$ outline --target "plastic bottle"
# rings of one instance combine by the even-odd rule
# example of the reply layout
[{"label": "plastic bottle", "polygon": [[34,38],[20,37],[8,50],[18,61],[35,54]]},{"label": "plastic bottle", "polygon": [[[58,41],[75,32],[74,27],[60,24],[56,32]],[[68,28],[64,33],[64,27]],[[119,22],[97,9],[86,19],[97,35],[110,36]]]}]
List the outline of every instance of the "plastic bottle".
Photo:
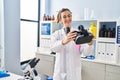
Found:
[{"label": "plastic bottle", "polygon": [[93,22],[92,22],[89,29],[89,32],[93,34],[94,38],[95,39],[96,39],[96,35],[97,29],[96,24]]},{"label": "plastic bottle", "polygon": [[48,77],[47,80],[53,80],[53,78],[52,77]]}]

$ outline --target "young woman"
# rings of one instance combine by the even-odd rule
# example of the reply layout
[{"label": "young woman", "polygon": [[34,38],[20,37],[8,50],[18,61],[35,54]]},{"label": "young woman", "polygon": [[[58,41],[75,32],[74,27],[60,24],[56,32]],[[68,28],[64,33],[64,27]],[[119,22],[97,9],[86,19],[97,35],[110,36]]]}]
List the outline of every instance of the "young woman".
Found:
[{"label": "young woman", "polygon": [[[54,72],[53,80],[81,80],[81,58],[80,53],[84,52],[86,56],[87,55],[93,50],[93,41],[92,41],[89,43],[80,45],[76,47],[76,45],[74,41],[75,37],[77,33],[75,32],[74,31],[74,30],[71,25],[72,21],[72,14],[70,10],[66,8],[64,8],[62,9],[58,12],[57,19],[57,23],[61,23],[63,24],[63,28],[59,30],[52,34],[51,39],[51,50],[54,52],[56,52],[56,59],[55,63]],[[66,28],[68,27],[70,28],[70,32],[68,33],[66,33]]]}]

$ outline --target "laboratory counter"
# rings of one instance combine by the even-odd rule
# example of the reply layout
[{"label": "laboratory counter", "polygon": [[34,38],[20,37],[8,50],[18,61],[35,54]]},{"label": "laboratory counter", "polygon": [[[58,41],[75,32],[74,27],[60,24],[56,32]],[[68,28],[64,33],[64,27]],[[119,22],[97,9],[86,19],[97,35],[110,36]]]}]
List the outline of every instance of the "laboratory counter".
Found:
[{"label": "laboratory counter", "polygon": [[[112,63],[103,61],[96,59],[92,59],[94,60],[89,59],[81,58],[82,61],[85,61],[98,63],[106,64],[116,66],[120,66],[120,64],[116,63]],[[36,52],[36,55],[42,55],[52,57],[56,58],[55,57],[55,55],[54,54],[50,54],[44,53]]]},{"label": "laboratory counter", "polygon": [[101,61],[97,59],[92,60],[88,59],[81,58],[82,61],[85,61],[98,63],[105,64],[109,65],[118,66],[120,67],[120,64],[116,63],[113,63]]},{"label": "laboratory counter", "polygon": [[[101,61],[96,59],[92,60],[86,59],[81,58],[82,64],[82,80],[119,80],[120,78],[120,64],[113,63],[109,63]],[[36,68],[37,69],[39,74],[47,74],[47,75],[52,77],[53,75],[54,66],[55,62],[55,55],[51,54],[46,54],[38,52],[36,52],[36,57],[40,58],[40,62],[38,64]]]}]

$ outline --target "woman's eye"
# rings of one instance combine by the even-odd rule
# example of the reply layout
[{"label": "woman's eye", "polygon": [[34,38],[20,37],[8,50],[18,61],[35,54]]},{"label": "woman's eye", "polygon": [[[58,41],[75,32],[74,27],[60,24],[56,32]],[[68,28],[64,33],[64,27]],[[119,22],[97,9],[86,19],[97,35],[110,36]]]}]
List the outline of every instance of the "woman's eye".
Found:
[{"label": "woman's eye", "polygon": [[71,15],[67,15],[63,16],[63,18],[67,18],[68,17],[69,18],[73,15],[69,14]]},{"label": "woman's eye", "polygon": [[73,15],[68,15],[68,17],[71,17]]},{"label": "woman's eye", "polygon": [[63,18],[66,18],[66,16],[63,16]]}]

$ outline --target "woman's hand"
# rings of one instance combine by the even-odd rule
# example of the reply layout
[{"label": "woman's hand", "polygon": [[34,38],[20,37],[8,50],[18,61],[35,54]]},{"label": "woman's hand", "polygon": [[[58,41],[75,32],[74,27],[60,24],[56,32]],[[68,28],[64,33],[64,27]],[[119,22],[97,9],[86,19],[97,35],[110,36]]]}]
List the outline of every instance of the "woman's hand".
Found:
[{"label": "woman's hand", "polygon": [[92,45],[94,42],[93,38],[88,44],[88,45]]},{"label": "woman's hand", "polygon": [[77,34],[77,33],[78,32],[72,31],[68,33],[65,39],[63,39],[62,44],[64,45],[68,43],[69,42],[74,40]]}]

